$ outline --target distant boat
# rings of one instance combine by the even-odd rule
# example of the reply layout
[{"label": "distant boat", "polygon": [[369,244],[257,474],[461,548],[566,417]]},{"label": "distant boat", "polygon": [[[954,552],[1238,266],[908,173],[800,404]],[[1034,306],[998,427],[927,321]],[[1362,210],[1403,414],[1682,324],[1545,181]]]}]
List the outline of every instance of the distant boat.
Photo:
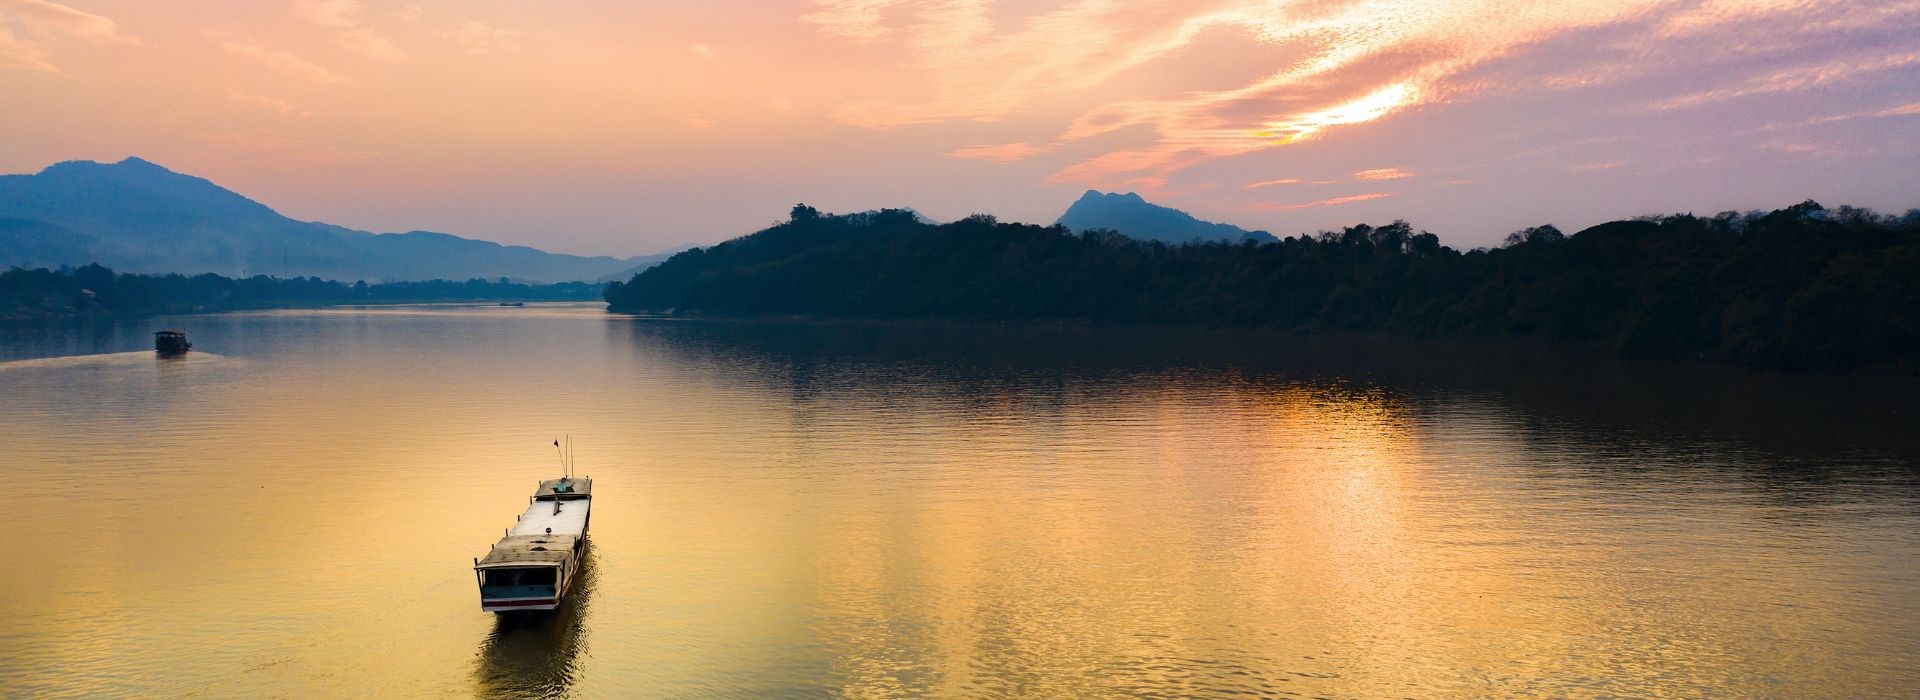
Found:
[{"label": "distant boat", "polygon": [[569,474],[557,479],[541,481],[525,512],[484,557],[473,560],[483,610],[488,612],[551,611],[563,602],[576,575],[583,566],[590,515],[592,479],[571,476],[571,462],[563,450],[562,461]]},{"label": "distant boat", "polygon": [[526,302],[500,302],[498,306],[507,307],[524,307]]},{"label": "distant boat", "polygon": [[174,355],[186,353],[192,346],[184,332],[173,330],[164,330],[155,332],[155,351],[164,355]]}]

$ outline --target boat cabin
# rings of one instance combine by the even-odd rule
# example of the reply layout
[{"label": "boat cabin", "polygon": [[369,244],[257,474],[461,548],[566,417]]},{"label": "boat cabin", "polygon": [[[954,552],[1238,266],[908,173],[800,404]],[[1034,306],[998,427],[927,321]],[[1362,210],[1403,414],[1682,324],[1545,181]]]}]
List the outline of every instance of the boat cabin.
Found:
[{"label": "boat cabin", "polygon": [[530,610],[551,610],[557,607],[579,563],[585,540],[579,536],[543,535],[510,536],[497,543],[487,556],[477,561],[475,567],[483,609],[491,611]]},{"label": "boat cabin", "polygon": [[476,559],[474,565],[483,610],[494,612],[554,610],[563,601],[577,572],[584,562],[591,503],[591,479],[562,478],[542,482],[515,524],[485,557]]},{"label": "boat cabin", "polygon": [[191,344],[187,339],[185,333],[177,330],[164,330],[155,332],[155,348],[157,352],[169,354],[183,353],[191,348]]}]

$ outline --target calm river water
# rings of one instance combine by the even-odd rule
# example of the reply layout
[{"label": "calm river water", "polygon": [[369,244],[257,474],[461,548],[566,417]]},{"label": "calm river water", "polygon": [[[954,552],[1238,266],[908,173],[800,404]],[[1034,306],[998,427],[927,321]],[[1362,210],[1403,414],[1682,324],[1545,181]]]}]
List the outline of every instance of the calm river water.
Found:
[{"label": "calm river water", "polygon": [[[1920,384],[1903,380],[1777,376],[1721,369],[1639,366],[1552,355],[1424,348],[1400,343],[1203,332],[650,320],[608,315],[595,305],[284,311],[0,327],[0,492],[6,493],[0,558],[0,696],[1112,697],[1119,696],[1483,697],[1487,696],[1914,697],[1920,683]],[[509,624],[479,610],[471,567],[557,466],[551,439],[574,435],[582,471],[596,478],[590,573],[575,603],[551,618]],[[188,330],[197,350],[181,360],[154,357],[149,332],[163,326]]]}]

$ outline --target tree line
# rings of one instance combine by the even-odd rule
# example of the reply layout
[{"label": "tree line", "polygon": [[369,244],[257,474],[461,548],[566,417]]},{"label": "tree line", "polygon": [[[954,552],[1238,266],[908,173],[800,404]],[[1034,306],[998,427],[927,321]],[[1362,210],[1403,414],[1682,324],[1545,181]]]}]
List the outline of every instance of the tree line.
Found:
[{"label": "tree line", "polygon": [[1812,201],[1774,211],[1649,217],[1605,223],[1568,236],[1550,225],[1515,231],[1501,248],[1459,251],[1403,221],[1295,236],[1268,243],[1170,245],[1132,239],[1112,232],[1002,223],[982,214],[944,225],[925,224],[901,209],[834,216],[800,205],[787,221],[749,236],[685,252],[604,291],[614,312],[1193,325],[1364,332],[1413,336],[1536,340],[1635,358],[1716,359],[1786,370],[1920,372],[1920,209],[1897,217],[1851,207],[1826,208]]},{"label": "tree line", "polygon": [[583,282],[532,284],[483,279],[369,283],[362,281],[347,283],[316,278],[279,278],[264,276],[231,278],[209,273],[196,275],[117,273],[96,263],[78,268],[14,268],[0,273],[0,319],[107,313],[143,314],[368,303],[471,301],[583,301],[597,299],[601,286]]}]

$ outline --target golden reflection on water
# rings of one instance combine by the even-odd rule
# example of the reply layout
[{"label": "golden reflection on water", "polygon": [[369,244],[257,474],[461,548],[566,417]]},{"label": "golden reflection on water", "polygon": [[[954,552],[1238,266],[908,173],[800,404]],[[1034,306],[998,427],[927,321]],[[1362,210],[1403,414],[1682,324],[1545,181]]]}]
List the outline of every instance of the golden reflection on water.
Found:
[{"label": "golden reflection on water", "polygon": [[[177,362],[137,353],[0,362],[0,416],[16,523],[57,523],[60,546],[5,544],[7,560],[34,562],[0,576],[0,689],[7,695],[850,696],[1139,696],[1896,695],[1920,682],[1920,518],[1908,445],[1846,453],[1820,442],[1810,456],[1756,449],[1724,425],[1606,424],[1636,410],[1584,411],[1599,390],[1569,386],[1569,405],[1532,402],[1465,367],[1399,377],[1259,345],[1233,358],[1068,332],[641,322],[580,308],[422,309],[187,316],[198,351]],[[503,621],[478,610],[470,566],[553,467],[549,437],[570,432],[597,487],[591,561],[576,599],[554,617]],[[1691,410],[1710,414],[1711,386]]]},{"label": "golden reflection on water", "polygon": [[477,657],[474,680],[479,696],[500,698],[565,697],[569,694],[579,669],[578,658],[586,651],[585,630],[596,577],[590,538],[573,589],[560,607],[548,614],[499,614]]}]

